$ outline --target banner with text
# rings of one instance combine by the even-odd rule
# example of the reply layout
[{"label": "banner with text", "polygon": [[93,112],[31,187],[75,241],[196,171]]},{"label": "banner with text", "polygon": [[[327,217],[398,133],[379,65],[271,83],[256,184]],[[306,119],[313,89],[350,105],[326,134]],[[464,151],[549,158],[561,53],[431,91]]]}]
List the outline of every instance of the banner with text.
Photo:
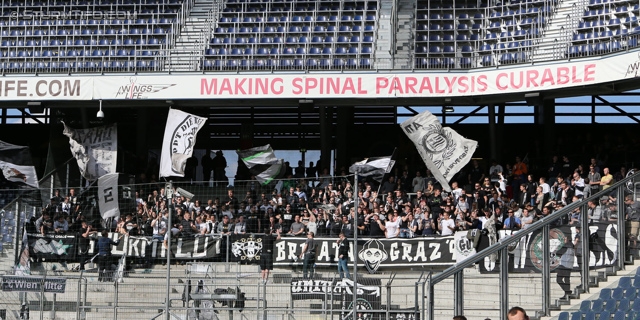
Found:
[{"label": "banner with text", "polygon": [[66,288],[66,278],[43,277],[31,276],[18,276],[4,275],[2,277],[1,290],[8,292],[29,292],[60,293],[64,293]]},{"label": "banner with text", "polygon": [[[589,267],[597,268],[613,266],[618,258],[617,245],[618,232],[617,227],[617,222],[600,222],[589,225]],[[542,248],[542,231],[525,236],[517,243],[509,248],[510,262],[510,272],[520,272],[524,273],[535,272],[541,272],[544,259]],[[577,236],[576,227],[568,225],[552,227],[549,232],[550,255],[550,268],[552,272],[559,266],[561,258],[566,249],[573,246],[572,241]],[[498,268],[495,262],[486,257],[484,263],[479,264],[481,272],[498,272]],[[515,231],[505,230],[499,230],[498,239],[508,237]],[[574,270],[579,271],[578,259],[574,254]]]},{"label": "banner with text", "polygon": [[[354,319],[351,314],[353,310],[353,292],[354,282],[350,279],[334,279],[322,278],[310,280],[299,278],[293,278],[290,286],[292,301],[309,300],[323,300],[328,299],[327,302],[340,303],[342,316],[339,318],[345,320],[350,319]],[[358,277],[357,309],[359,313],[357,319],[382,319],[381,314],[371,312],[367,314],[366,310],[382,310],[381,287],[381,279]]]},{"label": "banner with text", "polygon": [[[173,238],[170,247],[171,249],[172,259],[186,259],[193,260],[217,257],[219,250],[218,250],[220,238],[208,237]],[[124,236],[117,245],[112,246],[111,255],[119,257],[125,255],[128,257],[154,259],[166,259],[167,251],[163,246],[161,241],[155,241],[150,237]],[[89,248],[89,255],[93,255],[97,253],[97,245],[96,240],[91,240]],[[120,235],[116,233],[110,233],[109,236],[113,241],[117,240]]]},{"label": "banner with text", "polygon": [[[455,263],[454,250],[454,236],[430,237],[407,239],[396,238],[392,239],[365,238],[358,240],[358,254],[354,255],[353,242],[350,242],[350,259],[349,264],[353,263],[354,256],[359,257],[358,266],[364,266],[372,273],[376,271],[381,267],[414,266],[447,266]],[[293,238],[287,237],[275,243],[275,250],[274,265],[282,266],[303,263],[295,258],[300,255],[306,238]],[[333,265],[337,263],[338,245],[335,238],[315,238],[317,246],[316,265],[323,266]]]}]

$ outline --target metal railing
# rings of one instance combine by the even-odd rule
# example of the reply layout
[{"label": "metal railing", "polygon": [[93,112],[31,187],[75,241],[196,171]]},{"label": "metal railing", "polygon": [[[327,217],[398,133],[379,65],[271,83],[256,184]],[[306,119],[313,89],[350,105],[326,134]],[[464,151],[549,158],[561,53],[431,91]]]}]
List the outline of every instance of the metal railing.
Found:
[{"label": "metal railing", "polygon": [[[550,312],[552,293],[550,282],[552,277],[551,260],[552,254],[556,253],[551,248],[551,241],[555,239],[550,232],[552,227],[567,224],[561,220],[579,209],[579,217],[573,226],[590,232],[579,232],[579,238],[580,248],[575,247],[575,251],[590,252],[577,258],[579,268],[574,271],[581,273],[579,285],[574,285],[571,289],[572,293],[580,293],[589,292],[590,281],[589,276],[590,270],[594,269],[590,248],[593,244],[594,239],[590,239],[592,223],[586,209],[588,201],[594,201],[599,205],[601,197],[614,197],[617,209],[617,223],[611,228],[616,228],[615,237],[616,243],[615,247],[617,255],[612,266],[615,270],[623,270],[628,255],[626,242],[630,240],[626,231],[625,207],[624,200],[626,195],[632,195],[637,202],[637,196],[634,191],[636,181],[640,178],[640,173],[636,174],[616,183],[609,188],[601,191],[585,199],[571,203],[562,209],[547,216],[532,224],[524,230],[519,231],[502,238],[496,243],[478,253],[448,269],[429,278],[426,285],[427,289],[425,314],[423,319],[439,319],[435,315],[437,301],[435,297],[442,297],[442,290],[452,295],[454,303],[453,311],[457,314],[463,314],[465,310],[464,301],[468,301],[465,296],[464,279],[464,270],[478,264],[485,264],[487,259],[497,256],[497,259],[492,258],[500,272],[487,282],[498,285],[494,287],[499,291],[499,306],[500,319],[507,320],[507,311],[512,305],[510,298],[516,297],[517,304],[523,304],[519,293],[510,291],[514,276],[510,271],[509,260],[513,259],[510,250],[524,239],[530,238],[534,233],[541,232],[541,242],[537,249],[542,250],[540,274],[528,277],[540,281],[537,285],[541,287],[542,296],[528,296],[531,300],[524,306],[535,306],[535,310],[529,309],[530,314],[548,316]],[[453,290],[449,287],[437,286],[447,280],[453,281]],[[537,298],[541,297],[542,301],[533,302]],[[561,244],[553,243],[556,249]],[[573,242],[574,238],[570,236],[570,241]]]}]

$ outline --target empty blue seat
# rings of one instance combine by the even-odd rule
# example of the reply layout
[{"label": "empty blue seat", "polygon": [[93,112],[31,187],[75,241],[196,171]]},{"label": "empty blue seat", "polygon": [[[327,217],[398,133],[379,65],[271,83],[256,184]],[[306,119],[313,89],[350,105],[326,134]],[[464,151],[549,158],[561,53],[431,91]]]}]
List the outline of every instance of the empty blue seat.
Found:
[{"label": "empty blue seat", "polygon": [[562,312],[558,314],[558,320],[569,320],[569,313],[567,312]]},{"label": "empty blue seat", "polygon": [[604,304],[603,300],[599,299],[595,299],[597,300],[593,300],[591,308],[591,312],[592,311],[599,313],[603,311],[604,309]]},{"label": "empty blue seat", "polygon": [[631,301],[635,300],[637,293],[636,289],[635,287],[631,287],[626,289],[624,294],[624,298],[629,300]]},{"label": "empty blue seat", "polygon": [[[630,308],[630,301],[631,300],[624,298],[620,300],[618,304],[617,310],[619,310],[627,312]],[[614,313],[612,312],[611,312],[609,313]]]},{"label": "empty blue seat", "polygon": [[604,310],[609,312],[610,313],[617,311],[617,301],[613,299],[609,299],[605,301],[605,306]]},{"label": "empty blue seat", "polygon": [[571,320],[582,320],[582,318],[583,314],[580,312],[573,312],[571,315]]},{"label": "empty blue seat", "polygon": [[614,313],[613,320],[618,320],[635,319],[633,318],[627,318],[627,313],[619,310]]},{"label": "empty blue seat", "polygon": [[583,301],[582,301],[579,309],[582,313],[586,313],[590,311],[591,309],[591,301],[589,300],[585,300]]},{"label": "empty blue seat", "polygon": [[623,298],[624,292],[624,288],[620,287],[616,288],[614,288],[612,292],[612,298],[616,300],[619,300]]}]

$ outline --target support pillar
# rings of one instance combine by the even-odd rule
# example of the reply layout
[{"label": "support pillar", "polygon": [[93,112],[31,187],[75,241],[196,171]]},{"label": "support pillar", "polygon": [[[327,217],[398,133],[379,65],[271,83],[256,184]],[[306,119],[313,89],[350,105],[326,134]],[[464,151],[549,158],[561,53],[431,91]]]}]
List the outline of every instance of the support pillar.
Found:
[{"label": "support pillar", "polygon": [[[337,129],[336,137],[348,137],[353,136],[353,130],[351,130],[353,126],[354,112],[355,107],[347,106],[341,106],[337,108],[337,124],[336,131]],[[353,137],[356,139],[336,139],[336,164],[337,168],[343,167],[349,167],[351,162],[349,151],[350,147],[349,143],[356,143],[363,140]],[[340,173],[337,171],[336,175]]]},{"label": "support pillar", "polygon": [[136,151],[137,159],[136,167],[138,168],[138,172],[144,172],[144,168],[146,168],[148,160],[147,159],[149,151],[148,150],[148,124],[149,122],[148,109],[144,107],[137,108],[136,131]]},{"label": "support pillar", "polygon": [[536,117],[535,122],[539,125],[539,129],[544,133],[543,138],[544,140],[542,144],[543,148],[546,152],[544,155],[546,159],[550,159],[552,155],[553,156],[555,148],[556,133],[555,126],[555,99],[546,99],[542,101],[542,105],[534,106],[536,109]]},{"label": "support pillar", "polygon": [[487,106],[488,110],[489,137],[490,143],[489,142],[490,148],[490,155],[491,159],[495,159],[499,162],[500,160],[497,145],[496,124],[495,105],[492,104]]},{"label": "support pillar", "polygon": [[328,168],[330,171],[331,157],[331,122],[329,121],[331,113],[330,108],[325,106],[319,106],[319,112],[320,142],[321,160],[320,169],[317,176],[321,176],[323,168]]}]

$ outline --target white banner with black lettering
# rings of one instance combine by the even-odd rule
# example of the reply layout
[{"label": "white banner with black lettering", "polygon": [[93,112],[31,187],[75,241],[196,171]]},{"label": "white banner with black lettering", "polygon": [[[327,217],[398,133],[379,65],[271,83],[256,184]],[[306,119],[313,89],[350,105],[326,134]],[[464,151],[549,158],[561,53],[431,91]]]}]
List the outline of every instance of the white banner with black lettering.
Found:
[{"label": "white banner with black lettering", "polygon": [[100,213],[103,219],[115,217],[119,217],[120,215],[118,203],[118,180],[119,174],[117,173],[110,174],[104,175],[98,179],[98,191],[99,205]]},{"label": "white banner with black lettering", "polygon": [[443,128],[436,116],[426,111],[405,121],[401,124],[401,128],[409,138],[415,145],[427,167],[446,191],[451,191],[449,184],[449,180],[469,162],[477,146],[477,142],[463,137],[451,128]]},{"label": "white banner with black lettering", "polygon": [[64,130],[63,134],[70,138],[70,147],[72,154],[76,159],[81,173],[84,178],[88,180],[93,181],[106,174],[112,173],[116,173],[117,149],[117,124],[87,129],[74,129],[64,124]]},{"label": "white banner with black lettering", "polygon": [[184,173],[187,160],[192,156],[198,131],[205,125],[206,118],[198,116],[174,109],[170,109],[167,120],[163,141],[159,176],[164,177],[175,176],[184,177]]}]

